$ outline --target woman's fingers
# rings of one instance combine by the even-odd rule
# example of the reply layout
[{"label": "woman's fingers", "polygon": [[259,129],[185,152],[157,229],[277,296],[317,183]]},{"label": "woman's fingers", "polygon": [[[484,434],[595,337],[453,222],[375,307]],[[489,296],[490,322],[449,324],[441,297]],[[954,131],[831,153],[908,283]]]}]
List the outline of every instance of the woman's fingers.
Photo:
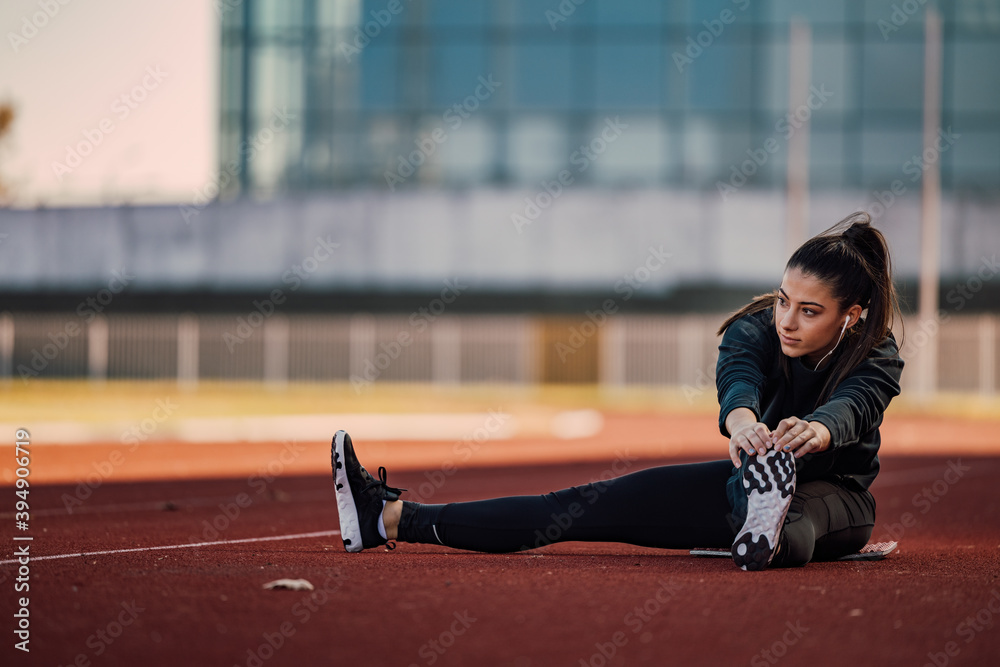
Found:
[{"label": "woman's fingers", "polygon": [[741,467],[741,462],[739,456],[739,448],[735,440],[735,438],[731,438],[730,443],[729,452],[731,460],[733,463],[734,467],[739,468]]},{"label": "woman's fingers", "polygon": [[779,448],[787,450],[793,450],[806,441],[815,436],[815,433],[809,423],[795,418],[795,422],[787,426],[779,437],[776,429],[773,441],[775,448]]},{"label": "woman's fingers", "polygon": [[750,426],[744,427],[731,436],[730,443],[730,458],[737,469],[742,465],[738,455],[741,450],[749,455],[764,454],[772,443],[772,434],[764,423],[757,423]]},{"label": "woman's fingers", "polygon": [[[757,454],[764,454],[770,446],[770,441],[771,435],[766,425],[758,422],[754,427],[753,431],[749,439],[751,446],[755,449]],[[754,453],[753,451],[748,453]]]}]

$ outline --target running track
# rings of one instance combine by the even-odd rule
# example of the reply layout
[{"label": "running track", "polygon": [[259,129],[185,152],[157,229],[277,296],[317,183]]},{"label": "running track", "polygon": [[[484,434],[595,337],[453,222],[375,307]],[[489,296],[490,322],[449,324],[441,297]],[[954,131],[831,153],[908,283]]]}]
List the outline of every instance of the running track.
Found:
[{"label": "running track", "polygon": [[[60,499],[72,486],[33,486],[30,579],[31,654],[13,650],[14,566],[0,564],[4,665],[460,665],[803,664],[994,665],[1000,653],[1000,513],[997,488],[1000,457],[886,455],[875,488],[880,516],[875,538],[897,537],[901,547],[883,562],[814,564],[801,569],[743,573],[729,562],[619,544],[566,543],[520,554],[480,555],[427,545],[400,544],[397,551],[343,552],[331,485],[326,476],[283,477],[263,486],[240,479],[104,484],[69,516]],[[426,500],[443,503],[506,494],[539,493],[601,477],[612,465],[611,460],[553,466],[472,468],[459,470]],[[263,590],[263,584],[281,578],[305,578],[317,586],[315,592]],[[420,472],[390,472],[389,483],[414,489],[427,480]],[[3,542],[12,544],[13,514],[0,514]],[[682,459],[631,462],[631,470]],[[125,552],[42,559],[51,556],[118,550]]]}]

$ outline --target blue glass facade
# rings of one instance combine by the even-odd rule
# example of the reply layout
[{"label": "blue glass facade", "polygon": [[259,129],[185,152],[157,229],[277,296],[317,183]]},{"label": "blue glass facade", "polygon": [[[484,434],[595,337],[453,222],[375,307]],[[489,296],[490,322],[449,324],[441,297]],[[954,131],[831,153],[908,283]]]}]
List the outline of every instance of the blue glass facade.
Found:
[{"label": "blue glass facade", "polygon": [[[789,25],[793,16],[805,20],[812,32],[812,80],[821,100],[811,112],[811,187],[815,190],[874,189],[906,176],[909,161],[921,152],[924,12],[930,3],[919,0],[838,1],[746,0],[507,0],[248,0],[222,7],[221,148],[222,165],[234,164],[243,187],[254,192],[368,188],[533,186],[568,166],[575,150],[596,140],[607,119],[617,117],[629,127],[592,167],[575,175],[577,184],[601,187],[715,188],[752,152],[774,137],[780,148],[748,179],[747,187],[784,188],[788,124]],[[944,28],[942,124],[955,138],[940,157],[944,189],[976,193],[1000,191],[1000,0],[959,0],[940,4]],[[288,108],[296,122],[279,132],[266,131],[275,110]]]}]

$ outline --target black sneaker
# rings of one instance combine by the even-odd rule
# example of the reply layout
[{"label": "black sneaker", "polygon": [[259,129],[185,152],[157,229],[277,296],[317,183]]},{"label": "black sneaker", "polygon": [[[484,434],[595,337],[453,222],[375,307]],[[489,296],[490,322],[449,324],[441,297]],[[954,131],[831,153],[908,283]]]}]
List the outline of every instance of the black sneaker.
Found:
[{"label": "black sneaker", "polygon": [[331,458],[341,533],[345,548],[349,552],[358,552],[365,548],[371,548],[386,544],[387,540],[378,532],[378,521],[383,509],[383,501],[396,501],[404,490],[386,485],[387,472],[383,466],[378,469],[379,479],[374,479],[360,463],[355,454],[350,436],[343,430],[338,430],[333,439],[331,449]]},{"label": "black sneaker", "polygon": [[778,548],[780,535],[795,488],[795,460],[792,453],[780,450],[770,450],[763,455],[750,456],[743,469],[743,483],[748,493],[748,510],[747,517],[731,548],[732,557],[735,563],[744,570],[763,570],[770,564]]}]

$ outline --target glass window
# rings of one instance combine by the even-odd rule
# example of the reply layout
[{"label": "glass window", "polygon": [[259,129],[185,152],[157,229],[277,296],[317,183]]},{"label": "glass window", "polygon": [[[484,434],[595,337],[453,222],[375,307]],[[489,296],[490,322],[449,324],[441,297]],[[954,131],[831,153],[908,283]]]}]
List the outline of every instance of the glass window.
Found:
[{"label": "glass window", "polygon": [[253,107],[256,114],[262,117],[268,117],[277,109],[287,109],[300,113],[304,106],[303,87],[303,60],[301,51],[296,48],[281,48],[265,45],[257,49],[253,56],[253,82],[251,88],[253,99]]},{"label": "glass window", "polygon": [[815,40],[812,46],[812,83],[818,93],[811,93],[816,106],[815,116],[828,116],[833,111],[841,111],[852,108],[856,105],[855,87],[851,85],[852,80],[848,73],[851,72],[853,47],[840,42],[834,42]]},{"label": "glass window", "polygon": [[319,26],[323,28],[348,28],[359,24],[361,15],[361,2],[357,0],[349,0],[337,2],[320,2],[316,4],[317,21]]},{"label": "glass window", "polygon": [[1000,113],[1000,43],[987,43],[983,42],[963,43],[959,42],[954,45],[952,64],[950,76],[953,84],[952,91],[951,108],[958,113],[970,111]]},{"label": "glass window", "polygon": [[596,0],[596,22],[601,25],[629,24],[650,26],[661,23],[663,19],[664,5],[673,3],[665,3],[660,0]]},{"label": "glass window", "polygon": [[885,128],[873,128],[865,129],[862,134],[861,163],[863,187],[886,187],[898,178],[909,191],[919,186],[919,178],[913,182],[913,160],[918,159],[922,149],[921,129],[917,127],[910,131],[901,131]]},{"label": "glass window", "polygon": [[[488,45],[482,41],[457,41],[431,44],[431,70],[429,79],[432,106],[444,110],[457,103],[461,103],[470,96],[475,96],[480,77],[486,78],[492,73],[488,56]],[[487,101],[479,99],[480,104]]]},{"label": "glass window", "polygon": [[[430,0],[429,7],[425,11],[425,16],[428,23],[438,26],[449,26],[458,25],[462,26],[475,25],[480,26],[489,24],[491,19],[490,12],[492,2],[488,0]],[[409,3],[405,0],[400,0],[404,7]]]},{"label": "glass window", "polygon": [[[513,22],[518,25],[544,27],[553,31],[557,31],[587,23],[593,15],[596,0],[589,0],[578,5],[570,0],[564,3],[564,0],[514,0]],[[501,4],[505,5],[511,0],[504,0]]]},{"label": "glass window", "polygon": [[447,141],[439,146],[437,158],[442,178],[448,183],[465,186],[489,181],[495,166],[495,132],[490,122],[481,117],[471,117],[463,123],[460,129],[450,132]]},{"label": "glass window", "polygon": [[984,189],[995,191],[1000,183],[1000,132],[971,132],[965,131],[955,140],[950,149],[950,155],[944,154],[945,161],[951,164],[953,186],[959,188]]},{"label": "glass window", "polygon": [[663,53],[659,42],[644,42],[624,43],[604,40],[598,43],[596,55],[597,59],[593,93],[596,107],[607,109],[652,108],[660,106],[664,84]]},{"label": "glass window", "polygon": [[561,169],[567,168],[569,157],[565,127],[558,118],[542,116],[538,117],[529,116],[515,119],[510,125],[508,137],[508,160],[511,182],[535,184],[538,180],[555,178]]},{"label": "glass window", "polygon": [[359,135],[356,131],[338,131],[333,132],[330,141],[330,168],[333,178],[338,182],[350,182],[357,178],[360,171],[358,143]]},{"label": "glass window", "polygon": [[[864,19],[866,24],[877,24],[881,19],[890,24],[898,24],[903,27],[911,23],[915,25],[910,26],[922,34],[924,17],[928,5],[925,1],[921,3],[912,1],[904,3],[899,0],[866,0],[862,4],[864,8]],[[902,4],[905,4],[908,11],[904,11]],[[901,32],[893,32],[892,35],[899,35]]]},{"label": "glass window", "polygon": [[864,49],[863,99],[866,106],[873,109],[891,109],[920,110],[923,104],[923,44],[868,42]]},{"label": "glass window", "polygon": [[[735,171],[740,171],[740,165],[747,158],[746,149],[754,147],[753,136],[749,130],[731,126],[731,124],[704,117],[692,117],[686,122],[684,132],[684,178],[686,182],[697,186],[714,188],[717,180],[728,184]],[[752,186],[757,182],[761,175],[758,169],[746,177],[746,184]],[[743,180],[737,177],[736,184]]]},{"label": "glass window", "polygon": [[749,44],[742,45],[711,44],[686,70],[685,78],[688,88],[688,102],[692,109],[717,109],[737,111],[750,110],[753,85],[752,50]]},{"label": "glass window", "polygon": [[589,154],[584,153],[572,167],[575,174],[579,169],[582,159],[588,159],[590,166],[588,179],[597,183],[625,186],[648,186],[662,182],[667,162],[667,138],[661,121],[657,116],[647,117],[613,117],[596,120],[589,129],[587,147]]},{"label": "glass window", "polygon": [[399,101],[398,78],[400,51],[396,43],[388,39],[382,39],[367,46],[360,54],[360,73],[361,99],[364,107],[387,109],[396,107]]},{"label": "glass window", "polygon": [[239,112],[242,104],[242,56],[243,50],[236,48],[223,48],[220,55],[221,77],[220,83],[222,91],[220,98],[221,113]]},{"label": "glass window", "polygon": [[411,144],[405,144],[408,134],[401,120],[391,115],[379,115],[368,120],[365,138],[367,145],[359,157],[359,163],[363,160],[368,162],[377,172],[381,180],[384,170],[395,171],[399,165],[400,158],[405,160],[409,152],[416,149]]},{"label": "glass window", "polygon": [[[301,26],[303,22],[303,0],[259,0],[252,4],[254,24],[257,32],[264,33],[269,33],[282,29]],[[241,8],[237,7],[231,11],[241,11]]]},{"label": "glass window", "polygon": [[[845,18],[845,0],[824,0],[820,2],[801,2],[801,0],[768,0],[764,14],[769,22],[776,23],[787,23],[794,17],[800,17],[811,24],[822,23],[833,23],[842,22]],[[739,4],[741,5],[748,0],[740,0]]]},{"label": "glass window", "polygon": [[737,2],[733,0],[693,0],[687,3],[667,3],[672,4],[688,4],[688,24],[692,27],[696,27],[700,30],[705,28],[703,21],[720,20],[722,12],[727,9],[733,12],[735,17],[740,17],[746,12],[752,11],[753,0],[741,0]]},{"label": "glass window", "polygon": [[986,36],[991,35],[995,37],[1000,34],[1000,0],[961,0],[955,3],[954,22],[964,32],[969,34]]},{"label": "glass window", "polygon": [[521,43],[514,49],[513,96],[513,103],[517,106],[525,108],[547,108],[570,109],[573,102],[573,51],[569,40],[553,37],[551,42],[539,43]]},{"label": "glass window", "polygon": [[[813,130],[810,137],[810,186],[821,188],[835,188],[844,186],[844,154],[846,139],[842,132],[819,131]],[[785,179],[784,169],[779,178]],[[781,152],[787,156],[787,147]]]}]

